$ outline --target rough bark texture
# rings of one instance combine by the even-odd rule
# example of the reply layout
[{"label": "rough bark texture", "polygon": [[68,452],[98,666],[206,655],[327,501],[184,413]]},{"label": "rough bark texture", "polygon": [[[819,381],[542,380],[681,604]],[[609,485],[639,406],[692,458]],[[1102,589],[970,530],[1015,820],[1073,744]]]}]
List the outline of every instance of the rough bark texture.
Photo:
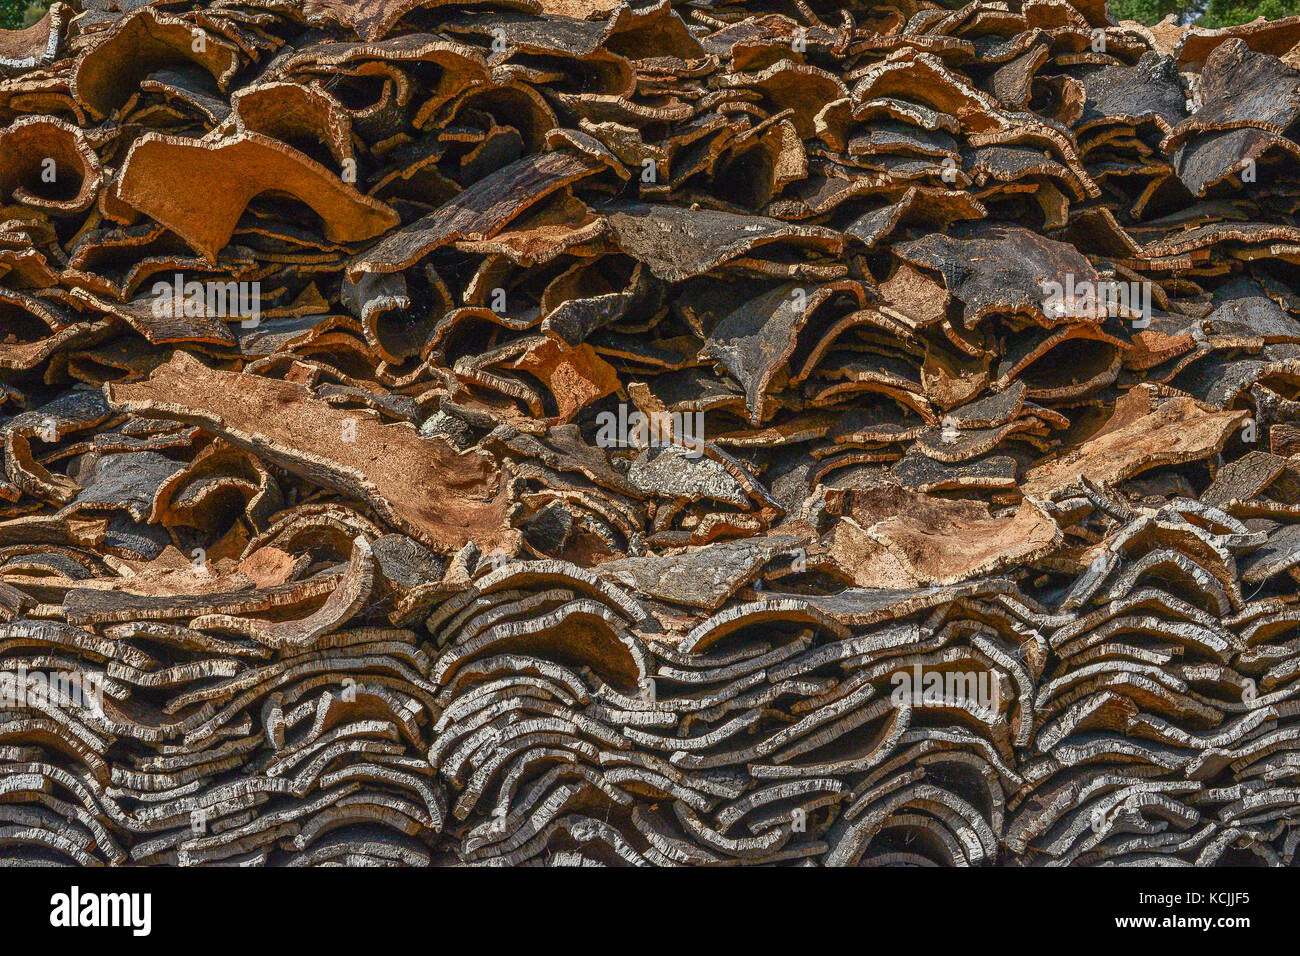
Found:
[{"label": "rough bark texture", "polygon": [[1300,843],[1300,174],[1300,21],[1183,34],[1112,23],[1098,2],[679,3],[590,0],[228,0],[203,6],[86,0],[0,42],[0,864],[253,865],[898,865],[1291,864]]}]

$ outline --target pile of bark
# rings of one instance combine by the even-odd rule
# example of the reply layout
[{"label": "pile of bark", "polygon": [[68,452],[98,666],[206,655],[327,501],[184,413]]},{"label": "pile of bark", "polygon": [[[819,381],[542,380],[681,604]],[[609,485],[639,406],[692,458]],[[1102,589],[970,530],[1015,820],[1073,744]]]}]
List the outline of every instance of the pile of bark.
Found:
[{"label": "pile of bark", "polygon": [[1214,31],[1116,24],[1102,0],[969,3],[692,2],[231,0],[211,4],[86,0],[0,42],[0,861],[23,864],[1035,865],[1292,863],[1300,827],[1300,18]]}]

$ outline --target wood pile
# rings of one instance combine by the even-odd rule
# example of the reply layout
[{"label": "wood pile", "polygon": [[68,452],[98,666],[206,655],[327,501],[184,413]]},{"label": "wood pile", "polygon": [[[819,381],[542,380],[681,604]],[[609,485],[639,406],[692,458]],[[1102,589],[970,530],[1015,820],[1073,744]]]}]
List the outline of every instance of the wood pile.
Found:
[{"label": "wood pile", "polygon": [[901,865],[1292,864],[1300,837],[1300,18],[1213,31],[1116,24],[1102,0],[676,2],[366,0],[83,0],[0,42],[0,862],[32,865]]}]

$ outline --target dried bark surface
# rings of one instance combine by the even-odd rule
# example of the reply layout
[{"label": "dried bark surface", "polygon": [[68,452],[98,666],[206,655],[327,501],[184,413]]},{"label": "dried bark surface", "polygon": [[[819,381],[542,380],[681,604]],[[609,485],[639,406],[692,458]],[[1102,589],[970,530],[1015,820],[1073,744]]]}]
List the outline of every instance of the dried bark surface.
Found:
[{"label": "dried bark surface", "polygon": [[1293,863],[1300,826],[1300,18],[1213,31],[1116,24],[1098,2],[675,3],[598,0],[223,0],[207,4],[84,0],[0,41],[0,863],[99,865],[1084,865]]}]

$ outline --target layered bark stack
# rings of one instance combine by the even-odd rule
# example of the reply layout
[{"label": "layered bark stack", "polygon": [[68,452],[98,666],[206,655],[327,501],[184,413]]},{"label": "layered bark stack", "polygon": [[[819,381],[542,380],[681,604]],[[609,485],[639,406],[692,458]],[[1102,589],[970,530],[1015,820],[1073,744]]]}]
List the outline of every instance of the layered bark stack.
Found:
[{"label": "layered bark stack", "polygon": [[1290,864],[1300,841],[1300,18],[1213,32],[1114,24],[1102,2],[758,4],[521,0],[452,6],[412,0],[236,0],[211,4],[86,0],[0,42],[0,860],[28,864]]}]

